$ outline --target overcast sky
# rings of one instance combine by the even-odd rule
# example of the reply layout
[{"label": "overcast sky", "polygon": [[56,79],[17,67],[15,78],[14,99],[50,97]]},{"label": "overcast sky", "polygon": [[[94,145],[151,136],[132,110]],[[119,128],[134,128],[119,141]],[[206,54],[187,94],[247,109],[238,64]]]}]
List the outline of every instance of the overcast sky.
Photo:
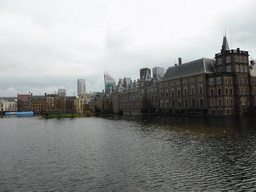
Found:
[{"label": "overcast sky", "polygon": [[145,0],[59,0],[0,0],[0,96],[15,96],[19,93],[26,93],[31,92],[35,95],[41,95],[45,93],[53,93],[60,88],[65,88],[68,95],[77,95],[77,78],[85,78],[87,83],[86,91],[102,91],[104,87],[103,75],[106,69],[118,82],[118,78],[130,77],[134,80],[139,78],[139,69],[145,67],[152,68],[158,66],[166,69],[177,63],[178,57],[182,58],[183,63],[202,58],[214,58],[215,53],[220,52],[223,36],[226,32],[230,48],[236,49],[238,47],[249,51],[250,58],[256,59],[256,1],[250,0],[214,0],[161,0],[157,1]]}]

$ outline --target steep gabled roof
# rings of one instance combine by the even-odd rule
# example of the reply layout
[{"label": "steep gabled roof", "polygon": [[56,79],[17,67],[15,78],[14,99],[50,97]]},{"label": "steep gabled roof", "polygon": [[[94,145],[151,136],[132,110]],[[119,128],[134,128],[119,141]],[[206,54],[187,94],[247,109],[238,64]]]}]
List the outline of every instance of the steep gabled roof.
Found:
[{"label": "steep gabled roof", "polygon": [[184,77],[197,75],[207,73],[212,73],[214,72],[214,68],[213,66],[215,62],[213,59],[209,59],[203,58],[201,59],[200,59],[186,63],[181,65],[170,67],[169,67],[164,75],[160,81],[170,80],[171,79],[182,78]]}]

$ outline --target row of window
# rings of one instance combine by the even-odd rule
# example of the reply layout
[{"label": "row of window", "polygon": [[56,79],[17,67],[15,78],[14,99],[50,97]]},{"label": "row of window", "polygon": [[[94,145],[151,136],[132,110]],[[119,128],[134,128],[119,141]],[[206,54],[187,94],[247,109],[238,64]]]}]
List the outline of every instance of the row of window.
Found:
[{"label": "row of window", "polygon": [[223,104],[226,106],[233,106],[234,104],[232,97],[230,100],[229,98],[225,99],[225,104],[223,102],[223,98],[222,100],[221,98],[217,100],[217,104],[218,105],[216,105],[215,101],[216,101],[215,99],[211,99],[210,102],[210,106],[215,107],[215,106],[222,106]]},{"label": "row of window", "polygon": [[[232,88],[230,89],[226,88],[225,91],[225,95],[233,95],[233,89]],[[217,95],[220,96],[222,95],[222,89],[218,88],[217,91]],[[214,93],[214,89],[210,89],[210,96],[214,96],[215,94]]]},{"label": "row of window", "polygon": [[[162,89],[160,92],[160,97],[164,97],[162,96],[168,97],[169,95],[169,90],[167,89],[166,88],[164,93]],[[198,88],[198,93],[201,94],[203,93],[203,85],[199,85]],[[192,95],[196,94],[195,93],[195,86],[191,86],[190,89],[191,96]],[[188,91],[187,87],[184,87],[183,90],[183,95],[188,95]],[[178,87],[176,91],[177,92],[177,96],[180,96],[181,94],[181,88]],[[175,96],[175,89],[173,88],[172,87],[170,96]]]},{"label": "row of window", "polygon": [[[224,110],[220,109],[218,110],[217,110],[219,114],[222,114],[224,112],[222,111]],[[226,114],[230,114],[232,112],[229,110],[230,109],[226,110]],[[211,110],[211,114],[215,114],[215,110]]]},{"label": "row of window", "polygon": [[203,98],[199,98],[198,103],[197,105],[196,100],[197,99],[193,98],[192,97],[191,102],[190,104],[188,99],[184,99],[183,102],[183,106],[182,105],[182,101],[181,99],[177,99],[177,102],[174,101],[176,100],[171,100],[169,104],[169,100],[165,100],[165,106],[164,106],[164,102],[162,99],[160,102],[160,107],[196,107],[197,106],[202,107],[204,106],[204,102]]},{"label": "row of window", "polygon": [[142,98],[141,97],[136,95],[134,96],[128,96],[120,97],[120,101],[123,102],[134,101],[138,101]]},{"label": "row of window", "polygon": [[[229,78],[225,78],[225,84],[232,84],[232,82],[233,82],[231,77]],[[222,84],[221,77],[217,77],[217,85],[221,85]],[[210,82],[209,80],[210,86],[212,86],[216,83],[214,83],[214,78],[210,78]]]},{"label": "row of window", "polygon": [[[241,56],[235,55],[234,60],[236,63],[240,62],[238,63],[243,63],[247,64],[248,62],[248,56],[244,55],[245,56],[239,55]],[[226,59],[226,63],[231,63],[231,56],[227,56]],[[218,58],[218,65],[222,65],[222,58]]]},{"label": "row of window", "polygon": [[[190,80],[190,83],[194,83],[195,82],[195,78],[191,78],[189,79],[185,79],[181,82],[183,82],[183,84],[187,84],[188,80]],[[173,86],[176,84],[176,85],[180,85],[180,80],[175,80],[177,81],[170,82],[170,85]],[[198,82],[202,82],[203,78],[201,77],[196,78],[198,79]],[[164,85],[167,87],[168,86],[169,86],[169,83],[165,83]],[[160,84],[160,87],[163,87],[163,85],[164,84]]]}]

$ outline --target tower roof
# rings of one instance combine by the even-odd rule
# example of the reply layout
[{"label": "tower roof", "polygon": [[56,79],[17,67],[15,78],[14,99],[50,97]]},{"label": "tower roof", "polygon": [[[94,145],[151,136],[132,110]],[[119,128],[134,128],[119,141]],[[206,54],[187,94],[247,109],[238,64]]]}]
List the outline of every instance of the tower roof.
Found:
[{"label": "tower roof", "polygon": [[230,50],[229,47],[228,42],[226,36],[223,37],[223,42],[222,47],[224,47],[224,50]]}]

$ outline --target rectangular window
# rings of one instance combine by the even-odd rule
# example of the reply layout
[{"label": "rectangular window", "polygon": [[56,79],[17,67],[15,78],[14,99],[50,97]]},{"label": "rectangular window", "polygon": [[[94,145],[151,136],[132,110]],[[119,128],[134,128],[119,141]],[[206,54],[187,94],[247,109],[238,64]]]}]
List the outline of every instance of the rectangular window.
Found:
[{"label": "rectangular window", "polygon": [[166,107],[169,107],[169,100],[166,100]]},{"label": "rectangular window", "polygon": [[235,62],[238,62],[238,55],[235,55]]},{"label": "rectangular window", "polygon": [[183,84],[186,84],[187,82],[187,80],[183,80]]},{"label": "rectangular window", "polygon": [[221,77],[218,77],[217,80],[217,85],[221,85]]},{"label": "rectangular window", "polygon": [[160,101],[160,106],[163,107],[163,100]]},{"label": "rectangular window", "polygon": [[226,99],[226,106],[230,105],[229,104],[229,99]]},{"label": "rectangular window", "polygon": [[200,98],[200,106],[202,107],[204,105],[203,102],[203,98]]},{"label": "rectangular window", "polygon": [[201,85],[199,85],[199,94],[202,94],[203,92],[203,86]]},{"label": "rectangular window", "polygon": [[184,106],[187,107],[188,105],[187,99],[185,99],[184,102]]},{"label": "rectangular window", "polygon": [[233,99],[230,99],[230,105],[233,106]]},{"label": "rectangular window", "polygon": [[211,106],[215,106],[215,100],[211,100]]},{"label": "rectangular window", "polygon": [[227,72],[231,72],[231,66],[229,66],[231,65],[227,66]]},{"label": "rectangular window", "polygon": [[173,88],[171,91],[171,96],[174,96],[175,95],[174,90]]},{"label": "rectangular window", "polygon": [[212,77],[210,80],[210,86],[214,85],[214,79]]},{"label": "rectangular window", "polygon": [[240,72],[243,72],[243,65],[240,65]]},{"label": "rectangular window", "polygon": [[166,97],[168,97],[168,89],[166,89],[165,94]]},{"label": "rectangular window", "polygon": [[222,100],[220,98],[218,101],[219,106],[223,105],[222,104]]},{"label": "rectangular window", "polygon": [[181,107],[181,99],[178,99],[178,106]]},{"label": "rectangular window", "polygon": [[176,81],[178,82],[175,84],[180,85],[180,81]]},{"label": "rectangular window", "polygon": [[180,88],[177,88],[177,95],[180,96],[181,92],[180,93]]},{"label": "rectangular window", "polygon": [[212,88],[210,91],[210,96],[213,96],[214,94],[214,90]]},{"label": "rectangular window", "polygon": [[190,81],[190,83],[194,83],[194,78],[191,78]]},{"label": "rectangular window", "polygon": [[226,63],[230,63],[230,56],[227,56],[226,59]]},{"label": "rectangular window", "polygon": [[199,77],[198,80],[200,82],[202,82],[202,77]]},{"label": "rectangular window", "polygon": [[191,88],[191,94],[194,95],[195,93],[195,89],[193,85]]},{"label": "rectangular window", "polygon": [[218,95],[221,95],[221,89],[218,89]]},{"label": "rectangular window", "polygon": [[185,87],[184,90],[184,95],[187,95],[187,87]]},{"label": "rectangular window", "polygon": [[196,103],[195,99],[193,97],[192,102],[192,106],[195,107]]},{"label": "rectangular window", "polygon": [[226,95],[228,95],[228,88],[226,88]]},{"label": "rectangular window", "polygon": [[230,89],[230,95],[234,94],[232,93],[232,89]]},{"label": "rectangular window", "polygon": [[175,107],[175,102],[176,101],[172,100],[172,107]]}]

